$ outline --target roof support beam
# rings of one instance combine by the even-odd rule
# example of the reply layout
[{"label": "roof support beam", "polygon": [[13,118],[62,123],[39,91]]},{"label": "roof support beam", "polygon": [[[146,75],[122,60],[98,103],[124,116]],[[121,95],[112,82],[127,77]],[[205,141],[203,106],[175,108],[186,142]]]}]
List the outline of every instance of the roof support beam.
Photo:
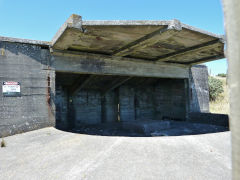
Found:
[{"label": "roof support beam", "polygon": [[[175,19],[171,21],[170,22],[170,23],[155,31],[140,38],[122,47],[111,54],[112,55],[121,56],[125,56],[129,54],[132,50],[141,46],[149,45],[149,43],[155,43],[159,41],[159,40],[163,40],[167,39],[177,32],[182,30],[182,26],[181,22]],[[155,36],[159,36],[160,34],[160,39],[159,37],[154,39]]]},{"label": "roof support beam", "polygon": [[71,96],[75,96],[77,92],[84,88],[95,76],[96,75],[90,75],[83,81],[78,80],[75,82],[73,83],[77,85],[73,85],[73,87],[69,89],[71,90],[69,91]]},{"label": "roof support beam", "polygon": [[152,38],[157,35],[164,34],[169,31],[169,29],[167,25],[166,27],[159,29],[138,39],[137,40],[130,43],[113,52],[112,55],[116,55],[121,56],[127,55],[130,50],[138,47],[142,45],[142,43]]},{"label": "roof support beam", "polygon": [[118,79],[114,80],[109,87],[105,88],[102,92],[102,95],[104,95],[108,92],[113,90],[120,86],[132,78],[133,77],[127,77],[125,78],[120,80]]},{"label": "roof support beam", "polygon": [[183,55],[187,53],[190,53],[197,50],[200,50],[207,47],[220,42],[220,40],[218,39],[204,43],[194,46],[181,50],[171,53],[158,57],[156,61],[168,61],[170,57],[171,58],[178,56]]}]

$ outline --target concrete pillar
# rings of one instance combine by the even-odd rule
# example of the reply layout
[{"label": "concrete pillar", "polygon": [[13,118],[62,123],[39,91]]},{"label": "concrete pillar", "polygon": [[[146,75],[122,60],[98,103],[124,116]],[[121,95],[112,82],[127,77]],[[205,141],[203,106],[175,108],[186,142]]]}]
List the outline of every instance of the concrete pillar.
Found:
[{"label": "concrete pillar", "polygon": [[228,81],[230,93],[230,127],[232,134],[232,165],[233,171],[232,178],[235,180],[240,180],[240,77],[240,21],[240,2],[237,0],[223,0],[224,13],[225,19],[225,24],[227,39],[227,56],[229,65],[228,74],[229,81]]},{"label": "concrete pillar", "polygon": [[154,88],[150,86],[142,86],[142,87],[135,89],[135,106],[136,120],[152,120],[154,117]]},{"label": "concrete pillar", "polygon": [[135,121],[135,112],[134,95],[134,88],[129,86],[124,86],[126,85],[119,87],[119,96],[120,114],[120,121],[123,122]]},{"label": "concrete pillar", "polygon": [[118,114],[118,108],[117,93],[114,91],[109,91],[111,92],[107,92],[103,98],[102,96],[102,122],[110,123],[111,122],[117,122]]}]

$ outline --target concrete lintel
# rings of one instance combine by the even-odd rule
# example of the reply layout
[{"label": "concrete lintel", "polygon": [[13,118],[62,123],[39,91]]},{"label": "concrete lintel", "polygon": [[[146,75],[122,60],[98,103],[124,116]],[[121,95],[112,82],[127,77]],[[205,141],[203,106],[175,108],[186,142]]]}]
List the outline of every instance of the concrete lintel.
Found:
[{"label": "concrete lintel", "polygon": [[79,31],[83,31],[82,26],[82,17],[78,15],[74,14],[72,14],[65,22],[60,28],[55,35],[51,41],[51,45],[53,46],[61,37],[67,28],[75,28],[81,30]]},{"label": "concrete lintel", "polygon": [[52,56],[52,68],[54,68],[56,72],[66,72],[88,74],[95,74],[110,75],[133,76],[149,77],[170,78],[189,78],[189,72],[188,70],[190,66],[188,65],[179,66],[178,64],[159,63],[143,61],[135,61],[130,58],[114,57],[110,56],[96,55],[88,53],[84,53],[81,55],[76,55],[61,53],[63,54],[59,53]]}]

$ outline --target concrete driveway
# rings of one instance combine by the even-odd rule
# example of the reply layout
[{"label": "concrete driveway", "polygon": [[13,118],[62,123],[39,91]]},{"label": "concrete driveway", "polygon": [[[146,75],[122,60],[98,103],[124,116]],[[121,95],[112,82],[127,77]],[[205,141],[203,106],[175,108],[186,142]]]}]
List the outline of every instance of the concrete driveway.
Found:
[{"label": "concrete driveway", "polygon": [[214,179],[219,180],[224,180],[231,179],[231,155],[230,132],[225,132],[209,134],[184,136],[156,137],[128,137],[96,136],[70,133],[58,130],[54,128],[45,128],[43,129],[4,138],[8,147],[0,148],[0,179],[7,180],[51,180],[69,180],[73,179],[80,180],[84,179],[97,180],[143,180],[147,180],[152,179],[156,180],[167,179],[174,179],[187,180],[191,179],[208,180]]}]

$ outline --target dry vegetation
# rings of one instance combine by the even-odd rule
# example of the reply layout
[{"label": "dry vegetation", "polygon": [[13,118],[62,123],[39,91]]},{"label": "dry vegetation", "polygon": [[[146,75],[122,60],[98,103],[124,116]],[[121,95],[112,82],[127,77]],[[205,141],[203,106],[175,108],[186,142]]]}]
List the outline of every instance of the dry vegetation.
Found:
[{"label": "dry vegetation", "polygon": [[230,106],[229,108],[228,90],[227,85],[226,78],[219,77],[215,77],[219,79],[223,82],[223,85],[224,91],[219,98],[215,101],[210,102],[210,112],[212,113],[229,114],[229,112]]},{"label": "dry vegetation", "polygon": [[0,147],[1,146],[2,147],[6,147],[6,144],[3,138],[2,139]]}]

